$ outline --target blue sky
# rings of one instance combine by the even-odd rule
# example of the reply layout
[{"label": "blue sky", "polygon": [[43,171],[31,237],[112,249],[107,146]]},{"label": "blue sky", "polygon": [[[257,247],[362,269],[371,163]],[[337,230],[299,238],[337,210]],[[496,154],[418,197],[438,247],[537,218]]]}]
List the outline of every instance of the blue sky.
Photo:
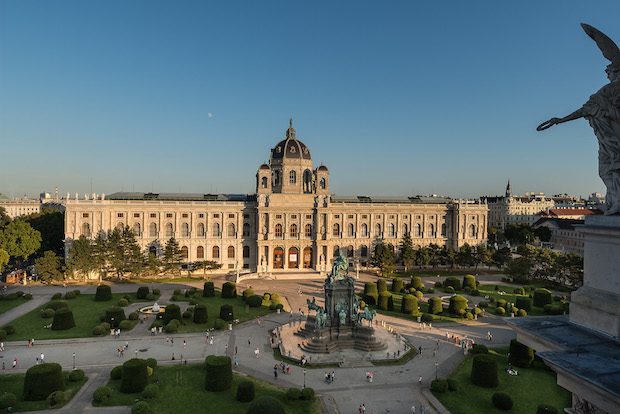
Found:
[{"label": "blue sky", "polygon": [[0,1],[0,192],[10,196],[35,195],[58,186],[60,195],[93,192],[109,194],[118,191],[253,193],[257,167],[268,159],[270,149],[283,137],[291,116],[298,136],[310,149],[316,166],[323,163],[329,167],[331,191],[343,195],[391,195],[442,194],[459,198],[502,193],[510,177],[514,193],[537,192],[584,195],[605,189],[598,176],[597,141],[586,120],[572,121],[538,134],[534,127],[553,116],[564,116],[578,108],[607,81],[604,70],[608,63],[578,24],[586,21],[620,43],[620,1],[421,2],[315,1],[217,2],[195,1]]}]

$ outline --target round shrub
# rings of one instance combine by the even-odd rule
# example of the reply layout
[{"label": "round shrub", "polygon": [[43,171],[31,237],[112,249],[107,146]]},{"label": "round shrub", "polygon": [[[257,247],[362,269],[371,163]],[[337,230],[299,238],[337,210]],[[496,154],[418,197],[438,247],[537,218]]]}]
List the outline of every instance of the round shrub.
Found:
[{"label": "round shrub", "polygon": [[280,297],[278,293],[272,293],[271,296],[271,300],[280,300]]},{"label": "round shrub", "polygon": [[93,400],[96,402],[102,403],[108,401],[112,394],[112,389],[106,386],[102,386],[98,388],[97,388],[93,394]]},{"label": "round shrub", "polygon": [[451,313],[455,314],[460,310],[466,310],[467,308],[467,299],[464,297],[460,295],[455,295],[450,298],[450,300],[448,310]]},{"label": "round shrub", "polygon": [[473,289],[472,291],[471,289],[470,295],[473,296],[480,296],[480,293],[478,289]]},{"label": "round shrub", "polygon": [[45,400],[49,394],[55,391],[61,391],[65,389],[64,379],[61,366],[56,363],[43,363],[32,367],[27,370],[24,382],[24,390],[23,399],[27,401],[34,401]]},{"label": "round shrub", "polygon": [[421,316],[421,320],[424,322],[432,322],[434,318],[432,314],[428,313],[425,313]]},{"label": "round shrub", "polygon": [[119,328],[123,331],[127,331],[132,329],[133,327],[133,325],[131,321],[127,320],[124,320],[119,323]]},{"label": "round shrub", "polygon": [[440,288],[444,285],[442,283],[438,281],[439,282],[435,282],[434,287],[436,288]]},{"label": "round shrub", "polygon": [[472,354],[488,354],[488,349],[486,346],[479,344],[474,344],[471,351]]},{"label": "round shrub", "polygon": [[69,329],[75,326],[75,323],[72,311],[67,308],[60,308],[55,312],[51,328],[53,330],[64,330]]},{"label": "round shrub", "polygon": [[460,290],[461,290],[461,283],[459,279],[455,277],[448,277],[444,282],[444,287],[452,287],[455,291]]},{"label": "round shrub", "polygon": [[553,305],[551,304],[548,304],[544,305],[543,309],[546,313],[550,313],[550,311]]},{"label": "round shrub", "polygon": [[136,293],[137,300],[138,299],[146,299],[146,298],[149,293],[149,288],[145,286],[141,286],[143,287],[139,287]]},{"label": "round shrub", "polygon": [[75,292],[73,291],[68,291],[65,295],[65,299],[71,300],[69,299],[75,299],[77,296]]},{"label": "round shrub", "polygon": [[122,373],[121,378],[120,391],[124,393],[133,393],[142,392],[148,383],[148,378],[147,365],[145,360],[136,358],[134,358],[125,362],[122,366]]},{"label": "round shrub", "polygon": [[168,324],[164,326],[164,331],[169,334],[171,333],[175,333],[178,329],[178,326],[174,323],[168,323]]},{"label": "round shrub", "polygon": [[17,402],[17,398],[14,394],[5,392],[1,395],[0,396],[0,409],[6,409],[6,408],[14,406]]},{"label": "round shrub", "polygon": [[126,298],[122,298],[118,301],[117,305],[120,307],[125,307],[129,305],[129,303]]},{"label": "round shrub", "polygon": [[16,297],[18,297],[16,293],[10,293],[6,295],[6,299],[9,300],[14,300],[18,298]]},{"label": "round shrub", "polygon": [[462,317],[464,317],[466,313],[466,310],[464,309],[459,309],[456,311],[456,315]]},{"label": "round shrub", "polygon": [[300,397],[301,392],[300,389],[296,388],[288,388],[285,394],[287,400],[292,400],[290,401],[298,400]]},{"label": "round shrub", "polygon": [[499,307],[507,308],[507,301],[503,299],[500,299],[496,301],[496,306]]},{"label": "round shrub", "polygon": [[431,297],[428,301],[429,309],[429,313],[434,314],[435,314],[439,313],[443,311],[443,305],[440,297]]},{"label": "round shrub", "polygon": [[378,302],[378,293],[368,293],[370,294],[366,294],[363,296],[363,300],[366,304],[371,305],[376,305]]},{"label": "round shrub", "polygon": [[494,388],[498,386],[498,370],[497,361],[490,354],[478,354],[473,357],[473,362],[471,374],[471,380],[473,384],[483,387],[490,388]]},{"label": "round shrub", "polygon": [[379,299],[378,302],[377,307],[382,310],[388,310],[388,299],[392,297],[391,293],[390,293],[386,291],[382,291],[379,295]]},{"label": "round shrub", "polygon": [[517,316],[522,317],[523,317],[527,316],[527,312],[523,309],[519,309],[517,313]]},{"label": "round shrub", "polygon": [[551,306],[549,313],[552,315],[562,315],[564,312],[563,308],[560,306]]},{"label": "round shrub", "polygon": [[95,336],[101,336],[105,334],[107,330],[101,325],[98,325],[93,329],[92,334]]},{"label": "round shrub", "polygon": [[145,388],[142,393],[142,397],[146,399],[153,399],[157,397],[159,393],[159,389],[157,385],[153,384],[148,384]]},{"label": "round shrub", "polygon": [[64,402],[66,398],[64,392],[62,391],[56,391],[50,394],[49,394],[46,400],[49,406],[53,407]]},{"label": "round shrub", "polygon": [[68,377],[69,381],[74,382],[76,382],[81,381],[84,377],[85,376],[84,371],[83,371],[80,369],[75,369],[70,372]]},{"label": "round shrub", "polygon": [[417,315],[418,313],[418,304],[417,300],[414,296],[409,294],[409,295],[404,296],[401,302],[401,313],[407,314],[410,315]]},{"label": "round shrub", "polygon": [[217,330],[221,330],[225,329],[226,325],[226,323],[224,320],[220,319],[216,319],[216,320],[214,323],[214,328]]},{"label": "round shrub", "polygon": [[58,301],[53,301],[47,304],[46,307],[47,308],[55,310],[55,311],[61,308],[67,308],[68,306],[68,302],[64,300],[56,300]]},{"label": "round shrub", "polygon": [[482,309],[478,307],[475,307],[474,310],[474,314],[478,316],[480,316],[482,313]]},{"label": "round shrub", "polygon": [[208,391],[213,391],[217,392],[229,389],[232,385],[232,377],[231,358],[224,356],[208,355],[205,361],[206,373],[206,380],[205,389]]},{"label": "round shrub", "polygon": [[487,308],[489,306],[489,302],[483,301],[478,304],[478,306],[481,308]]},{"label": "round shrub", "polygon": [[506,312],[504,308],[502,307],[497,307],[495,310],[495,314],[499,316],[503,316],[505,313]]},{"label": "round shrub", "polygon": [[309,387],[308,387],[301,389],[301,399],[309,401],[313,400],[315,393],[314,389]]},{"label": "round shrub", "polygon": [[558,409],[554,406],[549,405],[545,404],[539,404],[537,408],[536,414],[558,414]]},{"label": "round shrub", "polygon": [[474,315],[470,312],[469,311],[465,313],[465,318],[468,320],[472,320],[474,319]]},{"label": "round shrub", "polygon": [[199,303],[197,299],[193,298],[192,298],[189,303],[190,305],[194,306],[198,304]]},{"label": "round shrub", "polygon": [[[219,318],[225,321],[231,321],[234,319],[233,306],[229,304],[225,304],[220,307],[220,311]],[[275,309],[275,304],[274,307]]]},{"label": "round shrub", "polygon": [[451,391],[457,391],[458,389],[458,382],[456,379],[452,378],[449,378],[446,380],[448,384],[448,389]]},{"label": "round shrub", "polygon": [[[284,308],[284,306],[282,302],[281,301],[277,301],[280,302],[276,304],[276,310],[283,310]],[[389,310],[393,310],[393,301],[389,301],[388,306],[388,308]],[[391,305],[391,309],[390,308],[390,303]]]},{"label": "round shrub", "polygon": [[57,300],[61,299],[62,295],[61,293],[56,293],[52,296],[52,300]]},{"label": "round shrub", "polygon": [[205,282],[203,286],[203,290],[202,295],[204,297],[213,297],[215,296],[215,292],[214,283],[212,282]]},{"label": "round shrub", "polygon": [[46,308],[41,312],[41,316],[44,318],[51,318],[54,316],[55,312],[54,310],[50,308]]},{"label": "round shrub", "polygon": [[166,325],[173,319],[181,320],[182,318],[181,311],[179,306],[175,304],[171,304],[166,306],[164,313],[163,322]]},{"label": "round shrub", "polygon": [[[425,287],[419,276],[415,276],[411,278],[411,287],[415,289],[415,290],[419,290]],[[439,283],[439,286],[435,285],[436,287],[440,287],[441,286],[441,282],[436,282]]]},{"label": "round shrub", "polygon": [[525,311],[530,311],[531,309],[531,302],[529,298],[527,297],[517,297],[515,302],[515,306],[520,309],[527,310]]},{"label": "round shrub", "polygon": [[189,310],[187,310],[183,312],[182,317],[185,319],[189,319],[193,317],[193,313]]},{"label": "round shrub", "polygon": [[223,286],[222,287],[222,298],[236,298],[237,296],[236,288],[236,284],[233,282],[225,282]]},{"label": "round shrub", "polygon": [[446,293],[450,293],[451,294],[455,293],[455,289],[451,286],[449,286],[444,289]]},{"label": "round shrub", "polygon": [[439,378],[439,379],[432,380],[431,385],[431,390],[434,392],[441,393],[445,393],[448,389],[448,384],[446,380],[444,379]]},{"label": "round shrub", "polygon": [[435,293],[435,289],[434,288],[430,288],[426,291],[431,294]]},{"label": "round shrub", "polygon": [[120,380],[122,375],[122,368],[124,368],[120,365],[113,368],[110,373],[110,379],[113,380]]},{"label": "round shrub", "polygon": [[423,297],[423,293],[421,291],[417,291],[413,294],[419,299],[421,299]]},{"label": "round shrub", "polygon": [[534,351],[530,348],[517,341],[516,339],[512,339],[510,343],[510,348],[509,363],[518,367],[525,368],[530,367],[534,359]]},{"label": "round shrub", "polygon": [[16,330],[15,326],[9,324],[2,327],[2,330],[6,332],[7,335],[11,335],[15,333],[16,331]]},{"label": "round shrub", "polygon": [[285,410],[281,402],[277,399],[273,397],[269,396],[260,396],[253,401],[247,408],[246,414],[285,414]]},{"label": "round shrub", "polygon": [[2,341],[7,338],[7,333],[4,329],[0,329],[0,341]]},{"label": "round shrub", "polygon": [[147,366],[153,369],[157,366],[157,360],[153,358],[147,358],[146,361]]},{"label": "round shrub", "polygon": [[193,322],[197,324],[207,323],[208,319],[208,314],[207,307],[204,305],[196,305],[193,316]]},{"label": "round shrub", "polygon": [[250,381],[243,381],[239,383],[237,390],[237,400],[241,402],[247,402],[251,401],[255,398],[255,394],[254,383]]},{"label": "round shrub", "polygon": [[498,392],[493,394],[492,398],[492,402],[495,407],[502,410],[509,410],[511,409],[513,405],[513,401],[511,397],[507,394],[502,392]]},{"label": "round shrub", "polygon": [[144,401],[140,401],[135,404],[134,405],[131,410],[131,414],[149,414],[151,413],[151,409],[148,403]]},{"label": "round shrub", "polygon": [[247,301],[248,298],[254,295],[254,291],[251,289],[245,289],[242,294],[242,299],[245,301]]},{"label": "round shrub", "polygon": [[464,288],[463,286],[463,291],[467,293],[471,292],[472,289],[470,288],[472,287],[466,286]]},{"label": "round shrub", "polygon": [[271,300],[271,293],[265,292],[263,295],[263,299],[269,301],[267,300]]},{"label": "round shrub", "polygon": [[129,313],[129,320],[138,320],[139,316],[138,312],[134,312],[136,311]]},{"label": "round shrub", "polygon": [[100,325],[107,331],[110,330],[111,326],[110,324],[106,322],[102,322]]},{"label": "round shrub", "polygon": [[397,277],[397,278],[392,279],[392,283],[391,290],[393,292],[399,292],[404,288],[404,284],[402,279]]},{"label": "round shrub", "polygon": [[465,275],[463,278],[463,282],[462,285],[464,290],[466,286],[473,290],[474,289],[476,288],[476,281],[475,276],[471,275]]},{"label": "round shrub", "polygon": [[95,298],[95,301],[107,301],[112,299],[112,294],[110,286],[106,285],[101,285],[97,287]]},{"label": "round shrub", "polygon": [[247,298],[246,303],[249,307],[260,307],[262,304],[263,299],[261,296],[257,295],[254,295]]},{"label": "round shrub", "polygon": [[181,295],[181,289],[174,289],[173,291],[173,295],[177,296],[180,295]]},{"label": "round shrub", "polygon": [[382,292],[388,291],[387,290],[387,284],[386,280],[382,279],[378,279],[376,283],[377,287],[377,290],[379,294]]},{"label": "round shrub", "polygon": [[544,305],[553,303],[552,302],[552,292],[546,289],[538,289],[534,291],[533,301],[534,305],[535,306],[540,307],[544,307]]},{"label": "round shrub", "polygon": [[112,306],[105,309],[105,321],[109,323],[113,327],[119,327],[120,322],[126,319],[124,310],[121,307]]},{"label": "round shrub", "polygon": [[489,300],[490,303],[494,303],[496,302],[496,298],[494,297],[490,297]]},{"label": "round shrub", "polygon": [[157,295],[153,294],[154,293],[150,293],[144,298],[148,301],[155,301],[157,299]]}]

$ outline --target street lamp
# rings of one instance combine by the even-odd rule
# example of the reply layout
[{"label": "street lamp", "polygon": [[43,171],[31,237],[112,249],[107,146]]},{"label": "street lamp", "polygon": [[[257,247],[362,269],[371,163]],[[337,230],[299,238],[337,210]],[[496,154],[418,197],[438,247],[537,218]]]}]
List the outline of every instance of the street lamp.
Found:
[{"label": "street lamp", "polygon": [[72,355],[73,357],[73,370],[77,369],[76,368],[76,355],[74,351]]},{"label": "street lamp", "polygon": [[436,374],[436,378],[435,378],[437,381],[438,377],[438,362],[435,362]]},{"label": "street lamp", "polygon": [[135,354],[136,359],[138,355],[138,351],[136,348],[135,353]]},{"label": "street lamp", "polygon": [[304,376],[304,383],[303,388],[306,388],[306,372],[307,372],[305,368],[303,372]]}]

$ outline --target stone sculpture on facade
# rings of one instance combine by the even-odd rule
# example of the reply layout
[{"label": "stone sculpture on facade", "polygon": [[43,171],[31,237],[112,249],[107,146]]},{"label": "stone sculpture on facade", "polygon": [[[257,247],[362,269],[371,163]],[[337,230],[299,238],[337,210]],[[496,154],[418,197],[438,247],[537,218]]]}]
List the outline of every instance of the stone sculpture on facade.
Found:
[{"label": "stone sculpture on facade", "polygon": [[606,204],[607,208],[605,215],[620,214],[620,48],[607,36],[593,27],[582,23],[583,30],[595,41],[602,52],[603,56],[612,63],[605,69],[610,82],[593,95],[581,108],[562,118],[552,118],[537,127],[538,132],[547,129],[554,125],[580,118],[584,118],[588,120],[599,142],[599,174],[607,188]]}]

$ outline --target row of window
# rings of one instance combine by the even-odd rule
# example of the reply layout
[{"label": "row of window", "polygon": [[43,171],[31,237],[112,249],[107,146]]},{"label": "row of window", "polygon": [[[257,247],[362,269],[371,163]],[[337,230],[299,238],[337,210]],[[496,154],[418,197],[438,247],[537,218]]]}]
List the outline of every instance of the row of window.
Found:
[{"label": "row of window", "polygon": [[[166,223],[164,226],[164,237],[172,237],[174,233],[174,227],[172,223]],[[150,223],[148,229],[148,237],[157,237],[158,235],[157,223]],[[190,231],[188,223],[183,223],[181,226],[180,238],[188,238]],[[202,223],[198,223],[196,227],[196,237],[205,237],[205,225]],[[227,227],[227,237],[236,237],[236,225],[230,222]],[[87,237],[91,237],[91,228],[89,223],[82,223],[82,234]],[[132,229],[137,238],[142,235],[142,228],[140,223],[134,223]],[[212,226],[212,237],[220,237],[220,223],[214,223]],[[250,227],[249,223],[243,223],[243,236],[250,236]],[[119,222],[117,225],[118,228],[124,228],[124,223]]]},{"label": "row of window", "polygon": [[[392,238],[396,237],[396,229],[395,225],[391,223],[387,225],[387,237]],[[434,224],[428,224],[426,237],[436,237],[436,230]],[[363,223],[360,227],[360,237],[364,238],[369,236],[369,232],[367,224]],[[347,226],[346,237],[355,237],[355,226],[350,222]],[[341,237],[340,223],[335,223],[332,228],[332,236],[337,237]],[[416,224],[414,227],[413,237],[422,237],[422,228],[421,224]],[[382,237],[382,227],[380,223],[376,223],[374,229],[374,237]],[[402,234],[409,234],[409,226],[406,224],[402,224]],[[446,237],[446,224],[442,224],[441,229],[441,236]]]},{"label": "row of window", "polygon": [[[91,213],[85,212],[81,214],[83,218],[89,218]],[[236,213],[229,213],[228,216],[229,219],[233,219],[236,218]],[[150,218],[158,218],[158,213],[149,213]],[[165,216],[167,218],[173,218],[175,214],[171,213],[166,213]],[[125,214],[121,212],[117,213],[117,218],[124,218]],[[141,218],[141,213],[133,213],[133,218]],[[213,213],[213,218],[220,219],[220,214],[218,213]],[[182,218],[189,218],[189,213],[182,213]],[[205,213],[199,213],[197,218],[205,218]],[[242,215],[245,219],[250,218],[249,214],[246,213]]]},{"label": "row of window", "polygon": [[[196,259],[205,259],[205,250],[204,246],[198,246],[196,249]],[[220,259],[220,248],[217,246],[213,246],[212,249],[211,259]],[[227,259],[235,259],[235,247],[230,245],[227,249]],[[242,253],[243,258],[250,258],[250,250],[249,246],[243,246]],[[182,246],[181,249],[183,258],[186,259],[189,257],[189,250],[187,246]],[[157,255],[157,249],[154,245],[149,248],[149,253],[152,254]]]}]

